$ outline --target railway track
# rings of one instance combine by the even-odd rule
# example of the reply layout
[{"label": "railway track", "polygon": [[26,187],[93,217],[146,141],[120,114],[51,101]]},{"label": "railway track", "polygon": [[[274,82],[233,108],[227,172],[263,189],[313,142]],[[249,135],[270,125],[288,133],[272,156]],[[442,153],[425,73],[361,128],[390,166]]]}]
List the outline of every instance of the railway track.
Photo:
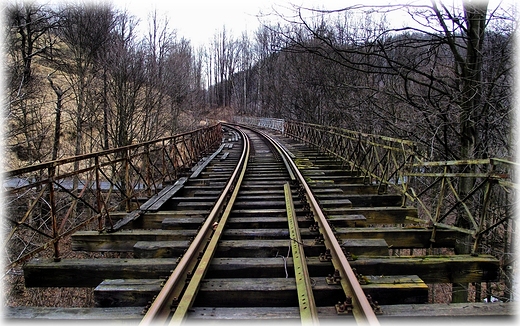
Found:
[{"label": "railway track", "polygon": [[[402,227],[408,222],[407,217],[417,217],[417,209],[401,206],[401,197],[386,193],[379,185],[369,184],[357,172],[346,169],[340,163],[297,142],[282,142],[266,134],[230,125],[225,127],[225,136],[220,148],[200,162],[185,176],[142,203],[139,209],[131,213],[111,214],[116,222],[111,232],[82,231],[72,235],[72,249],[80,251],[123,253],[127,257],[86,260],[63,260],[59,263],[32,261],[24,267],[26,286],[70,286],[93,287],[96,306],[110,310],[110,319],[140,319],[140,324],[178,324],[191,321],[268,320],[301,320],[303,324],[315,324],[331,320],[355,320],[358,324],[379,325],[378,316],[404,314],[393,307],[428,303],[428,287],[425,282],[461,282],[494,277],[496,259],[465,256],[451,262],[453,271],[448,271],[434,256],[416,261],[388,255],[399,248],[427,248],[430,230]],[[454,247],[454,232],[439,232],[435,245],[444,248]],[[424,316],[433,312],[425,308]]]},{"label": "railway track", "polygon": [[[200,230],[153,302],[147,309],[141,325],[148,325],[156,322],[178,324],[190,317],[189,312],[196,308],[209,311],[215,308],[258,307],[274,310],[279,307],[299,307],[302,323],[319,324],[318,310],[313,288],[317,281],[309,272],[306,257],[327,256],[325,260],[333,261],[337,272],[331,277],[331,282],[342,286],[345,294],[340,294],[336,286],[330,293],[337,292],[327,305],[338,305],[338,309],[351,312],[360,323],[378,325],[377,318],[360,285],[310,189],[285,150],[272,139],[249,130],[236,129],[232,131],[241,142],[243,150],[234,171]],[[229,277],[208,274],[213,258],[219,259],[221,264],[242,262],[248,263],[250,272]],[[283,273],[267,276],[262,259],[274,259],[284,268],[285,278]],[[308,219],[316,234],[306,231],[302,237],[298,218]],[[207,180],[216,177],[209,168]],[[286,262],[292,256],[292,268]],[[322,303],[326,298],[319,297]],[[314,221],[312,215],[318,215]]]}]

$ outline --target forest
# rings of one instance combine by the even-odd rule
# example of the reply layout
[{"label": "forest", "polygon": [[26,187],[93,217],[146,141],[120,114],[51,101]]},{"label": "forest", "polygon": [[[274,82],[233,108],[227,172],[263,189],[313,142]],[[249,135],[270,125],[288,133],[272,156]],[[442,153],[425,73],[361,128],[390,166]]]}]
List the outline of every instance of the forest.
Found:
[{"label": "forest", "polygon": [[[53,5],[36,2],[9,2],[4,10],[5,52],[5,169],[9,170],[33,164],[142,142],[198,128],[204,123],[239,115],[291,119],[412,140],[426,148],[424,155],[428,160],[456,160],[515,156],[513,123],[514,41],[516,30],[516,5],[508,3],[490,7],[487,1],[456,1],[450,4],[433,0],[409,5],[394,4],[382,6],[358,5],[327,11],[294,7],[292,15],[274,13],[276,20],[265,20],[256,31],[234,36],[224,25],[209,44],[196,48],[173,28],[167,16],[151,11],[148,21],[144,22],[107,2],[94,5],[79,1]],[[407,25],[390,24],[388,17],[399,11]]]}]

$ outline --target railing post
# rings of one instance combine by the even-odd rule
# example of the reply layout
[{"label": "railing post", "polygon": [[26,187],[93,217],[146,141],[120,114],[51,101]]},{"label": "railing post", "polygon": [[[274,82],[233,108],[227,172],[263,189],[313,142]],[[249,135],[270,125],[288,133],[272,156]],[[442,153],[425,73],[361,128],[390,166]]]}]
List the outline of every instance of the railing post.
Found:
[{"label": "railing post", "polygon": [[126,212],[130,212],[131,210],[131,200],[130,179],[130,160],[131,158],[130,153],[130,149],[126,149],[125,154],[126,154],[125,165],[125,182],[124,189],[123,189],[126,193],[126,200],[125,206]]},{"label": "railing post", "polygon": [[150,146],[148,143],[145,147],[144,153],[144,157],[142,158],[145,172],[145,182],[148,186],[146,193],[148,197],[152,197],[152,191],[151,187],[152,183],[155,185],[154,179],[152,175],[152,171],[151,167],[152,165],[152,161],[150,155]]},{"label": "railing post", "polygon": [[[484,196],[481,214],[480,222],[478,226],[478,230],[475,230],[475,237],[471,252],[471,255],[475,256],[479,254],[477,254],[479,243],[481,239],[482,235],[482,230],[486,228],[484,226],[486,222],[488,214],[488,210],[490,203],[491,192],[493,179],[487,177],[484,193]],[[491,170],[487,173],[492,174],[495,170],[495,166],[491,160]]]},{"label": "railing post", "polygon": [[164,183],[166,179],[167,173],[169,174],[167,169],[166,168],[166,145],[165,140],[162,140],[161,160],[161,172],[162,176],[161,181],[164,185]]},{"label": "railing post", "polygon": [[48,168],[48,175],[49,180],[48,184],[49,188],[49,200],[50,210],[52,225],[53,236],[54,244],[53,242],[54,250],[54,254],[53,261],[58,262],[61,260],[60,255],[59,248],[58,231],[57,220],[56,207],[54,187],[54,180],[56,167],[54,165]]},{"label": "railing post", "polygon": [[104,229],[103,224],[102,215],[102,210],[103,204],[100,179],[99,170],[100,169],[99,162],[99,156],[95,156],[94,161],[95,159],[95,163],[96,193],[96,201],[99,214],[98,221],[98,231],[100,232]]}]

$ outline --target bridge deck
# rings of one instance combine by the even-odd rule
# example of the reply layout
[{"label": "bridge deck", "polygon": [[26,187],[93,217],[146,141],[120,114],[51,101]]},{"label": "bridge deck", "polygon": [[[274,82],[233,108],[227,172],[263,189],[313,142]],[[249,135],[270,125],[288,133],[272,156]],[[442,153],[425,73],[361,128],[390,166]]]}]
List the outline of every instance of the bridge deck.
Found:
[{"label": "bridge deck", "polygon": [[[430,241],[432,229],[414,224],[418,215],[416,207],[401,207],[401,196],[389,193],[378,194],[384,187],[365,183],[364,177],[355,171],[345,170],[340,163],[298,142],[273,134],[292,153],[335,230],[337,237],[352,257],[351,265],[368,281],[364,288],[368,292],[375,288],[389,294],[380,296],[383,309],[389,318],[396,316],[424,317],[430,316],[513,315],[512,308],[508,304],[437,305],[427,304],[428,283],[465,283],[495,281],[498,276],[499,260],[489,255],[474,256],[463,254],[455,254],[454,247],[461,234],[452,230],[438,230],[435,243]],[[7,318],[55,318],[59,319],[80,318],[137,320],[144,302],[161,288],[159,279],[176,267],[176,260],[188,246],[188,240],[196,232],[191,228],[200,224],[209,211],[226,179],[223,174],[227,169],[223,162],[231,164],[238,146],[221,146],[213,158],[220,163],[216,167],[207,162],[195,169],[196,177],[184,180],[167,198],[158,196],[160,209],[147,209],[147,205],[116,233],[100,233],[96,231],[79,231],[72,236],[72,250],[95,252],[129,252],[134,258],[80,259],[63,259],[58,263],[42,259],[29,261],[24,267],[26,287],[96,287],[97,305],[118,301],[122,305],[136,298],[117,294],[119,284],[133,289],[133,293],[140,293],[142,300],[134,302],[135,308],[85,308],[81,309],[31,308],[26,310],[13,308],[7,310]],[[262,265],[261,277],[277,277],[283,268],[278,257],[269,257],[269,252],[287,252],[288,241],[277,238],[287,238],[285,211],[280,185],[284,183],[267,165],[255,164],[256,174],[245,179],[244,188],[230,216],[224,238],[206,276],[213,281],[200,291],[206,301],[219,296],[216,289],[233,289],[256,284],[253,278],[238,284],[218,280],[232,273],[251,276]],[[300,202],[294,202],[309,264],[309,273],[326,276],[331,270],[316,258],[325,249],[322,244],[316,243],[311,221],[303,217],[305,209]],[[403,306],[393,292],[396,287],[404,288],[411,283],[409,297],[417,297],[425,305]],[[196,320],[228,313],[225,308],[214,308],[210,313],[202,308],[194,308],[192,315]],[[316,293],[325,299],[335,290],[320,280],[316,282]],[[272,318],[295,318],[293,308],[271,310]],[[339,318],[329,308],[319,307],[326,318]],[[113,221],[124,220],[128,213],[110,214]],[[261,318],[267,313],[260,308],[248,312]],[[269,194],[260,201],[254,195],[267,190]],[[256,151],[254,161],[261,162],[263,151]],[[261,280],[256,287],[269,287],[269,282]],[[239,307],[233,315],[247,317]],[[426,255],[431,248],[440,254]],[[292,269],[292,258],[287,258],[287,264]],[[237,298],[237,303],[248,298],[242,296]],[[411,250],[405,256],[400,250]],[[279,300],[286,300],[281,293]],[[239,141],[233,136],[230,141]],[[284,279],[275,279],[278,284]],[[266,302],[274,299],[266,297]]]}]

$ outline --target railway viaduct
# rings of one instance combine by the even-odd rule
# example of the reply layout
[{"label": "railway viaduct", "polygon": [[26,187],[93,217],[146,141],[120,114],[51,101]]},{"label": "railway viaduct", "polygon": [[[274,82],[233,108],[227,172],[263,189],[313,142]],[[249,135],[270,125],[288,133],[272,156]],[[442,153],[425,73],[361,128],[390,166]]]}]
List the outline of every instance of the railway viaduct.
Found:
[{"label": "railway viaduct", "polygon": [[[26,288],[90,288],[94,303],[85,307],[4,307],[5,320],[88,320],[134,324],[200,322],[227,322],[231,320],[294,321],[309,324],[346,321],[374,325],[400,320],[461,321],[490,318],[513,321],[516,314],[514,291],[514,205],[517,186],[513,179],[516,164],[500,157],[483,160],[430,162],[425,159],[418,145],[410,141],[323,126],[268,118],[236,117],[234,122],[218,122],[194,131],[144,143],[37,165],[4,173],[4,274],[18,276]],[[462,179],[471,179],[473,186],[471,193],[459,193],[458,185]]]}]

